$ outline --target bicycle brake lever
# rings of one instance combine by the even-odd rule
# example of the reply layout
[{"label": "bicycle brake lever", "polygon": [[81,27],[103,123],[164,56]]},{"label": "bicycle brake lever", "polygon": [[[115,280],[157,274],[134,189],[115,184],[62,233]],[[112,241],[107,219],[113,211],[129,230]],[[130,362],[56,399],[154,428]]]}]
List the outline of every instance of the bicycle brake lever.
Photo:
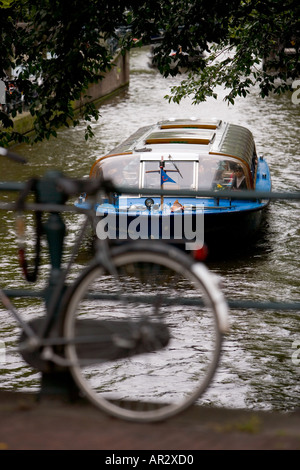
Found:
[{"label": "bicycle brake lever", "polygon": [[81,180],[80,192],[86,192],[86,193],[91,195],[95,194],[99,191],[103,191],[106,193],[116,192],[116,188],[114,184],[111,180],[107,179],[97,178],[90,178],[85,180]]},{"label": "bicycle brake lever", "polygon": [[63,177],[57,181],[57,187],[64,192],[69,196],[74,195],[81,193],[86,193],[92,195],[97,193],[98,191],[103,190],[108,193],[112,192],[116,192],[116,189],[114,185],[111,180],[91,179],[93,178],[79,180],[75,180]]},{"label": "bicycle brake lever", "polygon": [[59,190],[62,191],[69,196],[71,196],[76,195],[79,191],[79,189],[77,181],[67,178],[63,177],[61,178],[59,178],[56,185]]},{"label": "bicycle brake lever", "polygon": [[0,147],[0,155],[4,156],[17,162],[20,163],[24,164],[27,163],[27,160],[23,157],[4,148]]}]

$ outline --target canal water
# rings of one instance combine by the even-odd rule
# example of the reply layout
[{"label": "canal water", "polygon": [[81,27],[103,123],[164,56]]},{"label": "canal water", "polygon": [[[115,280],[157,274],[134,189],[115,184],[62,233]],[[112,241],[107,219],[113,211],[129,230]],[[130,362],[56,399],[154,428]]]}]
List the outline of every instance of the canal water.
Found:
[{"label": "canal water", "polygon": [[[140,127],[167,118],[191,117],[208,118],[214,117],[246,126],[253,132],[259,155],[264,155],[270,167],[274,191],[299,191],[300,172],[299,141],[299,127],[300,105],[292,103],[291,94],[260,99],[256,89],[245,99],[238,99],[234,105],[228,105],[223,101],[224,90],[219,89],[219,100],[211,99],[194,107],[188,98],[178,105],[164,99],[171,86],[179,83],[180,77],[165,79],[154,69],[149,66],[148,48],[132,50],[130,83],[129,88],[101,104],[101,119],[92,123],[94,138],[86,142],[84,138],[84,125],[59,131],[58,138],[43,142],[31,147],[20,145],[15,150],[28,158],[29,164],[25,166],[0,161],[1,179],[23,181],[34,175],[42,175],[48,170],[55,168],[72,177],[86,177],[95,159],[111,149]],[[225,340],[221,361],[212,385],[199,402],[206,405],[240,408],[270,410],[292,410],[300,406],[300,388],[299,384],[300,364],[300,312],[248,309],[230,310],[230,332]],[[223,291],[229,299],[294,302],[300,300],[299,245],[300,238],[299,217],[299,201],[275,201],[269,206],[261,235],[255,243],[230,248],[219,256],[209,258],[208,267],[221,277]],[[0,309],[0,388],[18,391],[38,390],[40,375],[32,370],[20,359],[18,354],[8,352],[9,347],[13,345],[18,332],[14,322],[5,311]],[[0,260],[1,284],[11,288],[24,287],[24,282],[17,262],[13,212],[2,212],[0,228],[1,235]],[[38,300],[16,300],[16,305],[24,310],[26,319],[34,318],[42,313],[42,306]],[[67,255],[78,227],[78,217],[71,214],[68,218]],[[39,280],[34,287],[42,287],[47,279],[49,263],[44,249]],[[87,240],[76,262],[74,274],[83,266],[89,257],[89,244]],[[28,251],[34,246],[32,221],[28,215]],[[1,199],[9,201],[14,197],[10,194],[1,194]]]}]

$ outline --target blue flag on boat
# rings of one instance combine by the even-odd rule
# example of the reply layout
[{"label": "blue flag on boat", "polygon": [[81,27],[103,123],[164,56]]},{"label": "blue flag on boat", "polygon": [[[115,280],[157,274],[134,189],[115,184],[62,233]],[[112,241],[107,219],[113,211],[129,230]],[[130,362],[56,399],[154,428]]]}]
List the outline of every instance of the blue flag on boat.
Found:
[{"label": "blue flag on boat", "polygon": [[168,182],[172,183],[176,183],[173,179],[168,176],[166,172],[162,169],[161,170],[161,186],[164,183]]}]

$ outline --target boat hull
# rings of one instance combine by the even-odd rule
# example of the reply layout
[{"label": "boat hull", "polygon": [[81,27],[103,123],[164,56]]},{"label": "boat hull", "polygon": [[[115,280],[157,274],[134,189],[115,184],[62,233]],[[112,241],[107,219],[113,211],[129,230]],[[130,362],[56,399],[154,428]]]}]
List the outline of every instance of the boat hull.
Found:
[{"label": "boat hull", "polygon": [[119,242],[130,241],[138,239],[159,239],[171,243],[182,245],[188,250],[205,245],[212,246],[216,244],[220,247],[230,242],[236,243],[253,237],[259,229],[268,203],[253,203],[255,207],[242,210],[235,206],[222,212],[222,208],[216,211],[182,211],[178,213],[152,213],[148,211],[140,212],[121,211],[114,210],[103,213],[98,212],[99,216],[96,231],[98,238],[107,238]]}]

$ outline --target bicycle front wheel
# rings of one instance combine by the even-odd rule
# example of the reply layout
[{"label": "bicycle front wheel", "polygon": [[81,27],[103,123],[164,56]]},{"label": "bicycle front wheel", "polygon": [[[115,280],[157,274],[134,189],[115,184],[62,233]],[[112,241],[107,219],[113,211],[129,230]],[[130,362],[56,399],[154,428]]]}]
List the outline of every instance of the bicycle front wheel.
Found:
[{"label": "bicycle front wheel", "polygon": [[120,248],[113,252],[112,259],[115,269],[114,273],[108,272],[103,266],[93,265],[85,272],[74,287],[66,313],[63,331],[67,341],[66,354],[71,364],[71,371],[78,386],[91,401],[103,410],[115,416],[136,421],[155,421],[167,418],[185,409],[201,396],[209,384],[215,372],[220,354],[222,338],[222,319],[226,313],[226,305],[222,296],[208,270],[177,250],[159,245],[150,249],[138,243],[133,246]]}]

